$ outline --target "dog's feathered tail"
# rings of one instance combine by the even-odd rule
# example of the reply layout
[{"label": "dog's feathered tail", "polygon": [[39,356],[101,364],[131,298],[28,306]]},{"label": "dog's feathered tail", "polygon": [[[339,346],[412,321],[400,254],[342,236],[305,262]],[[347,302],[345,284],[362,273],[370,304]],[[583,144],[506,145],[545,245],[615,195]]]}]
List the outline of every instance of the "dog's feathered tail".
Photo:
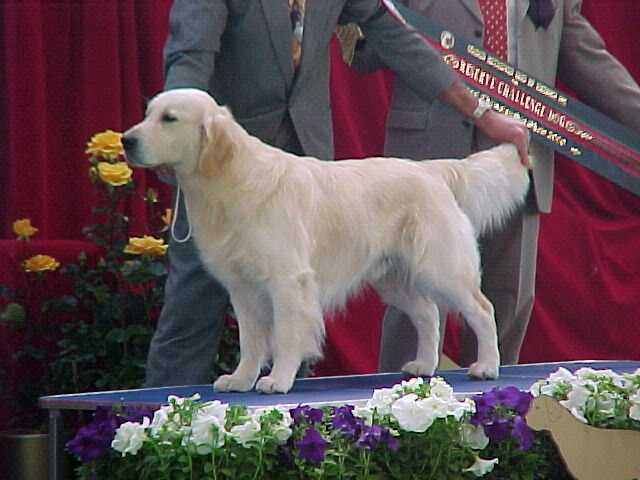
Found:
[{"label": "dog's feathered tail", "polygon": [[[442,161],[443,175],[463,212],[469,217],[477,235],[500,227],[517,208],[523,204],[529,188],[529,177],[527,168],[521,164],[516,147],[510,144],[503,144],[488,150],[482,151],[472,155],[464,160]],[[433,164],[441,162],[429,162]]]}]

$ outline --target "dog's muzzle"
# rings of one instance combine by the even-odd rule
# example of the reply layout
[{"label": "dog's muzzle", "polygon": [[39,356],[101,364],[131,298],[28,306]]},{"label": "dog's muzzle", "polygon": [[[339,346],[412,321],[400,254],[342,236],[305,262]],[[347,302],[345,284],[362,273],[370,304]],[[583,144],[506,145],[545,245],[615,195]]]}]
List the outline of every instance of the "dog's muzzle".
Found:
[{"label": "dog's muzzle", "polygon": [[122,136],[121,141],[124,148],[126,160],[131,164],[135,166],[144,166],[144,164],[140,161],[138,157],[139,151],[139,141],[137,137],[133,135],[126,135],[126,134]]}]

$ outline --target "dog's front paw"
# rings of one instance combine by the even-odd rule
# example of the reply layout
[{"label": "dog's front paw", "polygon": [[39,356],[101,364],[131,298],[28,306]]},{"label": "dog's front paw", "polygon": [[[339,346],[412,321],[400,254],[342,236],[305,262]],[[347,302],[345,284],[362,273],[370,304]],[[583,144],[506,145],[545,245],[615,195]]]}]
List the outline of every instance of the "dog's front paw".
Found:
[{"label": "dog's front paw", "polygon": [[496,363],[490,363],[474,362],[469,368],[468,372],[469,376],[480,379],[494,379],[498,378],[499,374],[499,365]]},{"label": "dog's front paw", "polygon": [[402,371],[410,375],[417,376],[432,376],[435,371],[435,366],[428,362],[415,360],[406,363],[402,368]]},{"label": "dog's front paw", "polygon": [[215,391],[222,392],[236,391],[243,392],[249,391],[253,386],[253,382],[251,379],[243,378],[238,376],[230,375],[222,375],[214,382],[213,386]]},{"label": "dog's front paw", "polygon": [[287,393],[291,388],[293,383],[293,379],[289,381],[278,381],[275,377],[269,376],[265,376],[260,378],[256,384],[256,391],[269,394],[272,393]]}]

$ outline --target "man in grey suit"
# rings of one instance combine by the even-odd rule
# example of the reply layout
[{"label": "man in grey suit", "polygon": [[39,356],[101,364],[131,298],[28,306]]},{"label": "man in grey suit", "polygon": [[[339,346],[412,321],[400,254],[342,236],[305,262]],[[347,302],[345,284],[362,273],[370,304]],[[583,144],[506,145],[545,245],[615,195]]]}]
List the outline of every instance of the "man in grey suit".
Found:
[{"label": "man in grey suit", "polygon": [[[582,0],[502,0],[507,21],[505,26],[507,62],[549,85],[554,85],[557,77],[588,104],[633,129],[640,132],[640,89],[625,68],[607,51],[601,38],[581,13]],[[483,278],[483,291],[494,304],[502,364],[516,364],[533,306],[539,221],[539,212],[550,212],[553,188],[554,156],[553,151],[533,142],[529,150],[534,160],[532,172],[533,188],[525,207],[500,231],[481,239]],[[403,78],[398,78],[394,85],[393,98],[386,124],[385,154],[419,160],[444,157],[463,158],[475,150],[489,148],[494,143],[464,117],[439,100],[431,101],[419,97]],[[406,5],[464,38],[482,45],[486,22],[496,18],[484,18],[479,0],[404,0]],[[383,320],[380,361],[380,371],[396,371],[415,356],[415,328],[402,312],[389,308]],[[385,62],[369,45],[368,38],[356,52],[353,64],[357,69],[368,71],[384,66]],[[475,361],[476,343],[472,332],[463,326],[459,364],[466,366]]]},{"label": "man in grey suit", "polygon": [[[269,143],[295,153],[305,154],[329,160],[334,158],[329,91],[329,42],[338,23],[358,23],[380,56],[424,101],[432,102],[437,98],[451,105],[466,116],[477,115],[477,126],[496,141],[516,143],[524,163],[528,161],[526,131],[520,123],[496,113],[478,109],[478,102],[461,83],[453,72],[423,40],[397,22],[378,0],[315,0],[306,2],[306,8],[296,0],[177,0],[171,8],[169,36],[165,47],[166,79],[165,88],[194,87],[209,91],[220,103],[228,106],[238,121],[252,134]],[[165,302],[149,351],[145,386],[206,383],[211,380],[211,369],[229,300],[225,290],[205,272],[192,241],[181,243],[171,239],[169,251],[170,271],[166,285]],[[176,238],[184,237],[189,227],[182,204],[177,212]],[[295,44],[301,40],[301,56],[294,56]]]}]

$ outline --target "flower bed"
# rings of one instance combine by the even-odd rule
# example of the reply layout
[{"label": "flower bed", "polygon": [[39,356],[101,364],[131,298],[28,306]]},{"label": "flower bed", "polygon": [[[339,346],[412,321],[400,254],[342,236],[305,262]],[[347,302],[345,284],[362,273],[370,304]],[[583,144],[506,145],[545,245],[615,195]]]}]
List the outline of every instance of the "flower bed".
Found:
[{"label": "flower bed", "polygon": [[303,405],[290,409],[276,407],[249,411],[244,407],[213,402],[200,402],[198,397],[185,398],[169,397],[167,405],[152,413],[125,409],[118,412],[98,410],[91,423],[81,428],[67,447],[84,463],[78,470],[78,478],[119,479],[254,479],[383,479],[463,479],[480,477],[498,479],[569,478],[548,436],[528,429],[525,417],[533,396],[514,387],[497,389],[461,401],[455,398],[452,388],[440,378],[432,378],[429,383],[417,378],[389,388],[376,390],[366,405],[314,408]]}]

